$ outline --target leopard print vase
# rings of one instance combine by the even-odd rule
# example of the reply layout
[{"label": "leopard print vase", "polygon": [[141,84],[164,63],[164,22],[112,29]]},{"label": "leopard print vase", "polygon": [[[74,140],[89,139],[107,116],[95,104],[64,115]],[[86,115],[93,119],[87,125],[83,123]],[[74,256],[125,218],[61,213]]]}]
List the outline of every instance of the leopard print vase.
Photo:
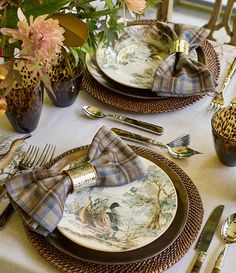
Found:
[{"label": "leopard print vase", "polygon": [[43,87],[37,88],[38,89],[32,88],[20,89],[12,89],[10,93],[6,97],[7,107],[6,115],[11,124],[15,130],[20,133],[27,133],[31,132],[35,130],[38,124],[40,118],[43,102]]},{"label": "leopard print vase", "polygon": [[73,104],[77,97],[81,88],[82,79],[83,75],[83,71],[81,69],[74,78],[70,79],[65,79],[58,81],[56,81],[52,82],[52,87],[53,93],[46,89],[46,91],[49,97],[55,106],[60,107],[67,107]]}]

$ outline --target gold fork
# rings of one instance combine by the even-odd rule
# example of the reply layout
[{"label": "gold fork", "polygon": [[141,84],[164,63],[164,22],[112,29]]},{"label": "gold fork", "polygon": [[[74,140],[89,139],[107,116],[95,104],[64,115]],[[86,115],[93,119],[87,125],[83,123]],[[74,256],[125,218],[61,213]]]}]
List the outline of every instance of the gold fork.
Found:
[{"label": "gold fork", "polygon": [[211,102],[209,106],[209,109],[213,111],[216,111],[222,108],[223,108],[225,102],[224,101],[224,93],[236,69],[236,58],[234,58],[234,60],[231,65],[225,78],[224,79],[220,92],[217,92],[215,96]]},{"label": "gold fork", "polygon": [[[12,174],[12,176],[17,175],[20,171],[37,168],[41,168],[42,167],[53,159],[56,147],[55,146],[50,144],[46,144],[43,150],[39,156],[39,148],[33,145],[30,145],[21,161],[19,163],[17,169],[17,171]],[[0,215],[0,230],[4,228],[10,217],[14,211],[14,209],[11,203],[10,202]],[[3,186],[0,190],[1,194],[0,199],[1,200],[3,196],[6,192],[6,188],[7,187]]]},{"label": "gold fork", "polygon": [[232,107],[236,107],[236,97],[232,99],[230,103],[231,108]]}]

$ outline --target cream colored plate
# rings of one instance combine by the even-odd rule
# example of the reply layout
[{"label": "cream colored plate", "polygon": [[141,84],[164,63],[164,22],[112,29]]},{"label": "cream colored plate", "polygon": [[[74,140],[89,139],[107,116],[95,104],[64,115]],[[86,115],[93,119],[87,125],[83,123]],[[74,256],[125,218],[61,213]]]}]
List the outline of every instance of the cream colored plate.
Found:
[{"label": "cream colored plate", "polygon": [[[104,47],[102,43],[98,47],[96,54],[96,60],[99,67],[103,72],[106,75],[111,79],[126,86],[142,89],[152,89],[155,72],[158,67],[169,55],[171,44],[168,36],[154,25],[134,25],[125,28],[125,32],[115,44],[114,46]],[[189,54],[189,58],[197,60],[198,58],[197,52],[194,50]]]},{"label": "cream colored plate", "polygon": [[145,25],[128,26],[124,35],[118,40],[113,49],[112,47],[104,48],[103,45],[99,45],[96,54],[96,60],[101,70],[109,77],[115,81],[127,86],[145,89],[151,89],[152,87],[155,70],[168,55],[169,49],[169,44],[167,39],[155,26]]},{"label": "cream colored plate", "polygon": [[172,222],[175,216],[177,208],[177,196],[175,188],[169,177],[162,169],[152,162],[146,159],[140,157],[148,173],[148,177],[143,181],[137,181],[124,186],[87,189],[80,192],[69,195],[67,199],[63,216],[58,226],[59,231],[66,237],[78,244],[91,249],[109,252],[118,252],[127,251],[139,248],[152,242],[162,235],[168,228]]}]

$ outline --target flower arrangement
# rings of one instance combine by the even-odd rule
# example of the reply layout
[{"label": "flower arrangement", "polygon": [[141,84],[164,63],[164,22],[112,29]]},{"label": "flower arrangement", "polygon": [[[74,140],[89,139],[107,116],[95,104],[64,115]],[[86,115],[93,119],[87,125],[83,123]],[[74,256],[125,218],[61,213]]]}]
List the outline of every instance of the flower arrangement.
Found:
[{"label": "flower arrangement", "polygon": [[[12,89],[32,87],[37,88],[42,84],[52,92],[51,85],[57,67],[58,74],[62,71],[60,65],[63,65],[63,69],[66,74],[73,75],[79,62],[85,64],[84,59],[86,52],[93,53],[98,43],[102,41],[107,45],[113,43],[123,31],[124,26],[124,22],[119,20],[128,10],[130,14],[134,16],[143,14],[145,9],[156,4],[160,0],[118,0],[114,1],[108,0],[101,0],[99,1],[89,0],[0,0],[0,56],[5,60],[0,66],[0,114],[4,112],[6,108],[6,103],[4,98]],[[102,7],[98,8],[93,2],[97,2]]]}]

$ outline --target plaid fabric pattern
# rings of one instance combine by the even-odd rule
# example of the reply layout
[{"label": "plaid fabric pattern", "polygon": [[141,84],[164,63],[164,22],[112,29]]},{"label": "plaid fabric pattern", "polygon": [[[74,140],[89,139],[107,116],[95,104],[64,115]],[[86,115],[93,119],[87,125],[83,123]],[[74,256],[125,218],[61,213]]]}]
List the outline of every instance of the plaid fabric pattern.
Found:
[{"label": "plaid fabric pattern", "polygon": [[87,161],[92,163],[96,170],[97,174],[97,186],[118,186],[126,184],[144,178],[145,174],[143,170],[141,161],[138,157],[128,145],[119,137],[113,132],[105,127],[102,127],[95,136],[90,147],[87,158]]},{"label": "plaid fabric pattern", "polygon": [[42,234],[46,235],[56,227],[60,220],[64,210],[64,204],[68,194],[71,190],[72,186],[71,181],[66,175],[62,175],[50,170],[43,170],[39,169],[39,170],[29,172],[25,172],[5,182],[9,195],[15,208],[20,214],[27,225],[32,229]]},{"label": "plaid fabric pattern", "polygon": [[[65,201],[72,188],[72,183],[69,177],[64,173],[59,174],[52,170],[40,169],[35,171],[25,172],[17,176],[5,181],[9,196],[14,206],[28,226],[35,231],[46,236],[49,232],[53,231],[59,222],[63,214]],[[114,133],[105,127],[102,127],[95,136],[88,152],[87,159],[94,167],[97,173],[97,186],[120,186],[143,178],[146,176],[141,162],[137,155]]]},{"label": "plaid fabric pattern", "polygon": [[193,26],[178,24],[158,22],[156,26],[158,30],[166,34],[167,37],[170,44],[179,39],[187,41],[190,45],[190,51],[188,56],[181,52],[174,53],[167,57],[160,66],[156,69],[152,91],[156,93],[159,96],[187,96],[196,95],[205,92],[214,92],[216,83],[209,69],[204,64],[199,61],[196,61],[190,58],[191,51],[197,48],[205,40],[208,35],[209,31],[203,28]]}]

